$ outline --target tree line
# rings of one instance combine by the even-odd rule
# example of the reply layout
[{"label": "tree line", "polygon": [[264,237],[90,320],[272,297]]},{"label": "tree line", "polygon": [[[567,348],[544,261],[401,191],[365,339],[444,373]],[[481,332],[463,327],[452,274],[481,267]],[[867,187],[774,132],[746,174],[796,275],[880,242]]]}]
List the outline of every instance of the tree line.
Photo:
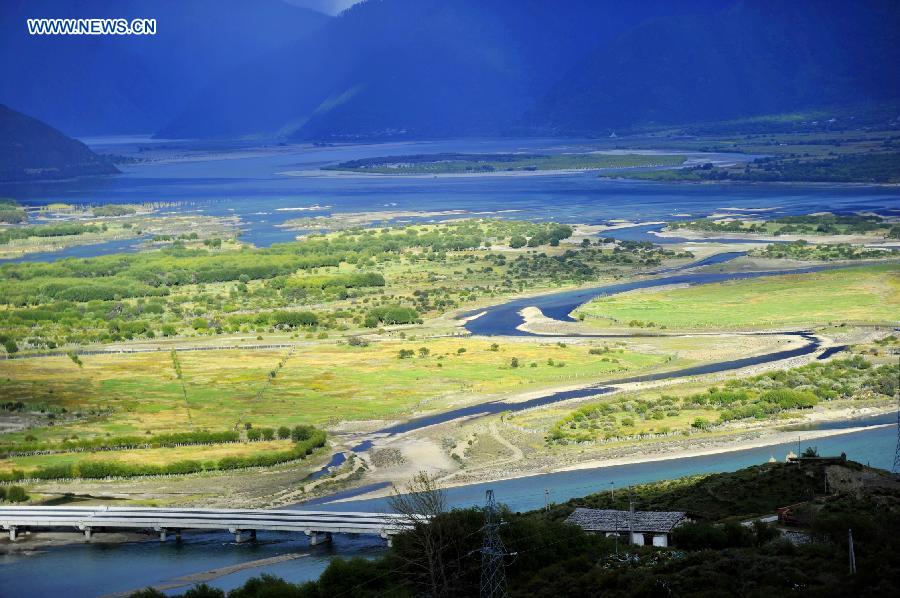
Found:
[{"label": "tree line", "polygon": [[326,445],[326,432],[309,426],[298,426],[291,432],[293,443],[289,449],[253,455],[224,457],[217,460],[185,460],[159,465],[144,463],[124,463],[100,460],[40,466],[32,470],[25,471],[16,469],[0,473],[0,482],[9,482],[27,479],[47,480],[58,479],[99,479],[113,477],[127,477],[186,474],[208,471],[224,471],[243,468],[271,466],[291,461],[304,459],[316,449]]}]

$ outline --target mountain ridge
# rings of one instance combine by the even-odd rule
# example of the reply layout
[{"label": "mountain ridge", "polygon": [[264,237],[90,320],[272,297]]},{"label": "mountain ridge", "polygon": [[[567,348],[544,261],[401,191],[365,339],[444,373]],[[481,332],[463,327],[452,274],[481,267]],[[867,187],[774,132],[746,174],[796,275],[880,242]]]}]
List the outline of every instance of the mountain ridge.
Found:
[{"label": "mountain ridge", "polygon": [[85,175],[114,174],[120,172],[117,168],[91,150],[83,143],[69,137],[45,123],[0,104],[0,182],[61,179]]}]

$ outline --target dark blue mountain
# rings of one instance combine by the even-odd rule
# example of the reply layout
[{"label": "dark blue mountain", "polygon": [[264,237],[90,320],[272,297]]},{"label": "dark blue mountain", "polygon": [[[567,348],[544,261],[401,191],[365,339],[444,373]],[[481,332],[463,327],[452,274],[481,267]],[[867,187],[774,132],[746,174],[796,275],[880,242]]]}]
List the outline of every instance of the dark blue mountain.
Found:
[{"label": "dark blue mountain", "polygon": [[96,154],[81,142],[71,138],[46,124],[0,104],[0,181],[16,181],[61,179],[84,175],[109,174],[120,172],[114,166]]},{"label": "dark blue mountain", "polygon": [[371,0],[354,6],[314,35],[235,70],[209,85],[188,109],[160,132],[161,137],[230,137],[246,135],[279,135],[294,138],[346,139],[500,134],[511,126],[575,64],[596,47],[649,18],[711,10],[718,2],[695,0],[688,8],[666,0],[625,3],[606,0]]},{"label": "dark blue mountain", "polygon": [[[637,127],[732,119],[839,106],[900,101],[900,3],[896,0],[651,0],[365,0],[333,19],[277,0],[188,0],[165,2],[154,0],[8,0],[0,6],[0,100],[74,134],[156,131],[159,137],[192,138],[278,137],[292,139],[342,140],[524,134],[600,134]],[[25,17],[93,16],[156,17],[160,28],[156,37],[29,37],[25,32]]]},{"label": "dark blue mountain", "polygon": [[[0,5],[0,101],[76,135],[107,133],[152,133],[168,123],[205,83],[247,61],[285,45],[322,26],[330,17],[277,0],[77,0],[3,0]],[[156,18],[158,31],[155,36],[30,36],[27,31],[26,18]]]},{"label": "dark blue mountain", "polygon": [[587,55],[523,117],[523,130],[556,134],[599,133],[622,127],[661,124],[704,122],[833,106],[875,104],[893,101],[900,97],[900,5],[892,0],[861,1],[849,3],[838,0],[744,0],[720,11],[704,14],[678,15],[644,22]]},{"label": "dark blue mountain", "polygon": [[842,104],[892,100],[900,96],[898,21],[900,3],[893,0],[861,0],[851,4],[835,0],[784,0],[660,2],[622,2],[615,0],[370,0],[355,6],[306,39],[241,67],[210,83],[189,107],[159,133],[165,137],[229,137],[247,135],[271,135],[302,139],[363,139],[518,134],[592,134],[641,125],[719,120]]}]

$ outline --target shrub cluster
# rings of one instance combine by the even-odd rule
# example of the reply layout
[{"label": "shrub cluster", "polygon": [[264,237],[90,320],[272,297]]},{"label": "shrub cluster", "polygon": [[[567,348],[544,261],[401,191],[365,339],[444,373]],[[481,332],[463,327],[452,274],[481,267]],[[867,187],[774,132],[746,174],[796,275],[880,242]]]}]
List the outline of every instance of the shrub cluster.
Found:
[{"label": "shrub cluster", "polygon": [[374,328],[381,324],[404,324],[423,323],[416,309],[395,305],[376,307],[369,311],[364,322],[366,327]]},{"label": "shrub cluster", "polygon": [[292,433],[292,440],[295,436],[294,444],[287,450],[256,455],[225,457],[216,461],[183,460],[163,465],[121,463],[105,461],[87,461],[75,463],[43,466],[27,472],[20,470],[0,473],[0,483],[28,479],[93,479],[113,477],[127,477],[197,473],[204,471],[221,471],[252,467],[271,466],[304,458],[316,449],[325,445],[326,439],[325,432],[309,426],[297,426]]},{"label": "shrub cluster", "polygon": [[202,430],[198,431],[163,434],[148,436],[133,436],[101,437],[85,439],[67,439],[57,443],[32,441],[12,444],[3,446],[0,450],[0,456],[6,456],[25,453],[91,451],[118,450],[145,448],[162,448],[186,445],[228,443],[240,440],[239,434],[234,431],[213,432]]},{"label": "shrub cluster", "polygon": [[0,486],[0,502],[5,501],[13,503],[23,502],[27,501],[29,497],[25,489],[20,486],[11,486],[8,488]]}]

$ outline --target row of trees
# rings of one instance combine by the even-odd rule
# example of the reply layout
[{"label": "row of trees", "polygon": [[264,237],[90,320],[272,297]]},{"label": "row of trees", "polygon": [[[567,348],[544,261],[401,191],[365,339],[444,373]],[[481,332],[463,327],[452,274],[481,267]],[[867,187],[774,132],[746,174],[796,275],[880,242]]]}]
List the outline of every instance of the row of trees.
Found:
[{"label": "row of trees", "polygon": [[99,479],[113,477],[127,477],[187,474],[208,471],[223,471],[243,468],[269,466],[305,458],[317,448],[323,447],[327,441],[325,432],[314,428],[304,427],[298,435],[307,437],[297,440],[288,450],[243,456],[226,457],[213,461],[185,460],[161,465],[107,461],[85,461],[42,466],[29,471],[16,470],[0,473],[0,483],[28,479],[48,480],[53,479]]},{"label": "row of trees", "polygon": [[14,503],[24,502],[30,499],[25,489],[20,486],[12,486],[8,487],[0,486],[0,502],[4,501]]},{"label": "row of trees", "polygon": [[0,231],[0,244],[6,244],[13,240],[30,238],[31,237],[47,237],[72,236],[103,231],[107,229],[106,225],[98,225],[78,223],[59,223],[45,225],[9,228]]},{"label": "row of trees", "polygon": [[213,431],[200,430],[194,431],[142,436],[125,436],[84,438],[67,438],[60,442],[42,442],[36,441],[5,444],[0,447],[0,457],[5,458],[11,456],[34,453],[61,452],[88,452],[110,450],[123,450],[143,448],[165,448],[179,446],[236,442],[240,440],[240,434],[235,431]]},{"label": "row of trees", "polygon": [[367,314],[364,323],[366,327],[373,328],[383,324],[389,325],[406,324],[423,323],[419,314],[415,309],[398,305],[389,305],[373,308]]}]

